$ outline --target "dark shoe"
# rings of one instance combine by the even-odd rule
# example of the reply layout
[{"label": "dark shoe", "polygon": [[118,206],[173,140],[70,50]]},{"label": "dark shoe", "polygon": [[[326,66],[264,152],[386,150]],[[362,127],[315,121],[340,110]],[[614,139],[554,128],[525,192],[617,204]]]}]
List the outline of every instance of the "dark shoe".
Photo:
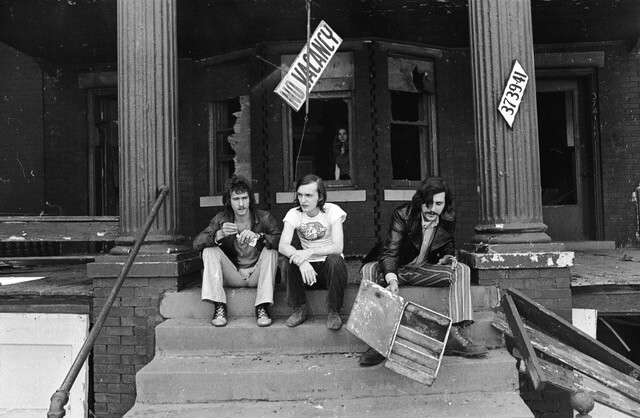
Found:
[{"label": "dark shoe", "polygon": [[267,309],[268,303],[258,305],[255,309],[256,311],[257,325],[260,327],[266,327],[272,324],[272,319]]},{"label": "dark shoe", "polygon": [[334,310],[330,309],[328,314],[327,323],[327,328],[333,330],[338,330],[340,329],[342,325],[342,321],[339,315],[339,312]]},{"label": "dark shoe", "polygon": [[374,349],[370,347],[359,357],[359,364],[362,366],[371,366],[379,364],[386,359],[385,357]]},{"label": "dark shoe", "polygon": [[221,327],[227,325],[227,307],[225,303],[214,302],[215,308],[214,315],[212,320],[212,324],[217,327]]},{"label": "dark shoe", "polygon": [[480,344],[475,343],[463,335],[459,326],[452,326],[450,332],[448,340],[446,345],[444,354],[451,356],[478,357],[483,356],[487,354],[487,350],[485,346]]},{"label": "dark shoe", "polygon": [[285,324],[289,327],[294,327],[300,324],[306,320],[306,303],[301,305],[293,308],[293,312],[287,320]]}]

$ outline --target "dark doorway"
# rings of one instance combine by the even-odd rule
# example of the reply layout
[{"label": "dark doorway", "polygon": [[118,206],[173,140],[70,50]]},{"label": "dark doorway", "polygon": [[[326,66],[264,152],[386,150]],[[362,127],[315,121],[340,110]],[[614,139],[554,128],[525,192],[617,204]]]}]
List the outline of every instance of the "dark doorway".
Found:
[{"label": "dark doorway", "polygon": [[542,191],[543,219],[548,228],[548,233],[553,240],[568,241],[596,239],[595,227],[594,162],[590,132],[587,125],[588,97],[585,83],[577,79],[537,80],[537,103],[539,138],[540,170]]},{"label": "dark doorway", "polygon": [[109,90],[91,91],[89,103],[89,125],[90,129],[89,138],[90,143],[89,154],[90,168],[89,172],[90,196],[90,214],[98,216],[115,216],[119,214],[119,156],[118,133],[118,105],[116,91]]}]

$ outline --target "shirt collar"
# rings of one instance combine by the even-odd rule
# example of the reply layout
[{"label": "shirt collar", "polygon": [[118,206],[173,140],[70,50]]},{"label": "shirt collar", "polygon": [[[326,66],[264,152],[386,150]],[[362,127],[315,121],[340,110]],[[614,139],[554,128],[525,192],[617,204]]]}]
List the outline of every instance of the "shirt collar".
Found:
[{"label": "shirt collar", "polygon": [[435,228],[439,223],[439,216],[437,217],[432,221],[425,221],[421,214],[422,227],[423,229],[430,228]]}]

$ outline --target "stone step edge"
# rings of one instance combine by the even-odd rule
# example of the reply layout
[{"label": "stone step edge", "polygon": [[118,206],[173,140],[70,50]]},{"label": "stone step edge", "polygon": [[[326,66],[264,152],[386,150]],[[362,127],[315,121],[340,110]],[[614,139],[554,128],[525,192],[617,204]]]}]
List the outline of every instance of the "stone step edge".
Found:
[{"label": "stone step edge", "polygon": [[431,416],[450,417],[471,416],[478,417],[533,418],[533,414],[517,392],[478,392],[416,395],[410,396],[388,396],[384,394],[374,397],[362,397],[347,399],[324,399],[297,401],[225,401],[210,403],[182,404],[146,404],[137,402],[130,411],[125,414],[125,418],[143,417],[162,418],[171,418],[178,416],[185,418],[195,418],[215,416],[263,416],[267,414],[285,416],[350,416],[387,417],[392,412],[397,416],[413,416],[417,410],[428,410]]},{"label": "stone step edge", "polygon": [[[302,324],[295,328],[286,327],[284,323],[286,318],[278,319],[269,327],[259,328],[252,317],[231,318],[225,327],[217,328],[210,324],[209,319],[194,319],[180,318],[167,320],[156,327],[156,355],[182,354],[187,355],[217,355],[225,353],[268,353],[275,349],[294,354],[307,354],[345,352],[360,352],[366,349],[367,345],[346,329],[347,318],[343,318],[343,328],[337,332],[326,329],[326,321],[324,317],[310,317]],[[504,340],[502,334],[490,325],[494,318],[494,313],[482,312],[475,315],[476,322],[463,330],[466,336],[479,343],[484,343],[489,349],[504,347]],[[262,336],[259,345],[255,340],[253,346],[243,346],[238,350],[239,343],[233,340],[235,334],[246,341],[253,341],[252,335],[247,339],[247,332]],[[287,338],[291,343],[288,348],[282,348],[281,338]]]}]

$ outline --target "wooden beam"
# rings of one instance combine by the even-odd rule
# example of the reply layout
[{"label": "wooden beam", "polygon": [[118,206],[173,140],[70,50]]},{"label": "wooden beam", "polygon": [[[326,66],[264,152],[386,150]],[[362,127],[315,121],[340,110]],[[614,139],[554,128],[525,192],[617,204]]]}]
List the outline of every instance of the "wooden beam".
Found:
[{"label": "wooden beam", "polygon": [[0,217],[0,241],[9,242],[26,242],[31,241],[40,242],[44,241],[67,242],[95,242],[114,241],[119,235],[119,224],[118,217],[101,217],[37,216],[30,217],[26,216],[18,217]]},{"label": "wooden beam", "polygon": [[522,321],[510,294],[505,294],[502,300],[501,304],[512,332],[513,337],[518,348],[525,362],[528,374],[532,382],[533,386],[536,390],[542,389],[545,384],[545,377],[539,365],[537,356],[529,339]]},{"label": "wooden beam", "polygon": [[[635,379],[610,367],[559,341],[547,335],[542,332],[525,325],[525,329],[534,348],[539,352],[541,352],[559,361],[573,369],[576,369],[607,386],[615,390],[624,394],[637,402],[640,402],[640,387]],[[505,319],[498,316],[494,320],[492,325],[504,333],[508,336],[513,337],[511,330]]]},{"label": "wooden beam", "polygon": [[556,386],[564,389],[572,393],[582,391],[590,394],[596,402],[606,405],[616,410],[630,415],[634,417],[640,417],[640,404],[618,392],[608,387],[594,379],[578,371],[568,369],[545,360],[539,359],[540,365],[550,383]]},{"label": "wooden beam", "polygon": [[518,311],[522,317],[534,324],[539,328],[545,330],[545,333],[580,351],[589,356],[594,358],[611,367],[636,379],[640,378],[640,367],[621,355],[588,335],[541,305],[537,303],[518,291],[510,288],[507,292],[513,299]]}]

